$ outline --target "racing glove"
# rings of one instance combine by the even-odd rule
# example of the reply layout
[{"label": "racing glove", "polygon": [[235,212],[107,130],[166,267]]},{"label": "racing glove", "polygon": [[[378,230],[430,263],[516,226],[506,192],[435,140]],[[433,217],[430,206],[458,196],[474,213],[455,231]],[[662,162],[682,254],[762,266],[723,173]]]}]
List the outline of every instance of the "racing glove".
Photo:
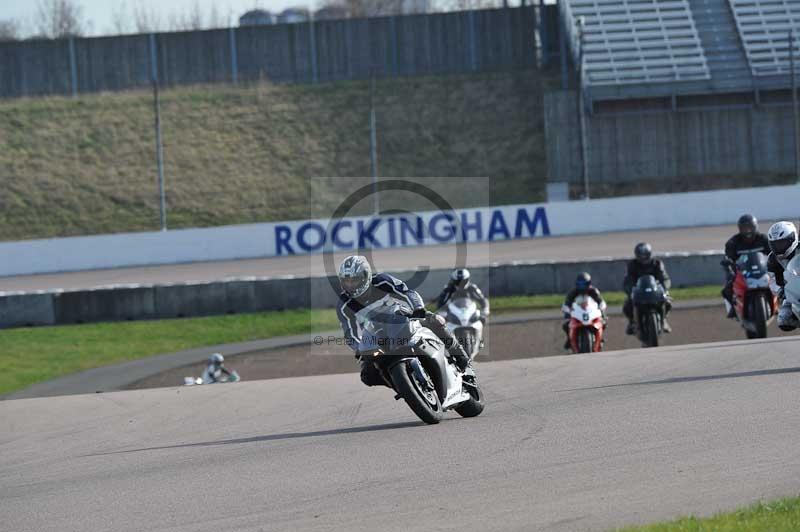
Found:
[{"label": "racing glove", "polygon": [[411,315],[411,318],[420,319],[425,319],[427,315],[427,311],[424,307],[420,307],[422,308],[415,309]]}]

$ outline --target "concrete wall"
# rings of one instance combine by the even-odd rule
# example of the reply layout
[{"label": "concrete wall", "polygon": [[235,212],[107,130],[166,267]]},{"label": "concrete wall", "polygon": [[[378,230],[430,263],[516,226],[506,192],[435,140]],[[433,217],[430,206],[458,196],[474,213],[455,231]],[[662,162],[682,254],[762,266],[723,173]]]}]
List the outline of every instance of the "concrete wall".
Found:
[{"label": "concrete wall", "polygon": [[[488,242],[507,239],[525,239],[631,230],[672,228],[724,224],[736,219],[745,211],[763,219],[796,218],[800,201],[800,185],[625,197],[606,199],[456,210],[450,221],[439,211],[383,216],[375,225],[370,217],[347,217],[332,225],[328,220],[313,220],[141,233],[107,235],[0,243],[0,276],[7,276],[150,265],[229,260],[322,252],[325,242],[333,242],[337,251],[351,251],[375,248],[408,248],[421,245]],[[417,219],[423,227],[422,242],[401,238],[399,218],[407,220],[410,227],[416,227]],[[292,244],[289,252],[279,241]]]},{"label": "concrete wall", "polygon": [[154,72],[163,86],[221,82],[268,80],[281,83],[305,83],[366,78],[373,72],[380,77],[499,70],[536,67],[536,9],[529,7],[361,19],[331,20],[308,23],[245,27],[215,30],[120,36],[51,41],[29,41],[0,44],[0,98],[52,94],[66,94],[121,90],[150,85]]},{"label": "concrete wall", "polygon": [[[646,179],[664,179],[702,175],[745,175],[757,173],[789,173],[794,171],[793,128],[791,108],[783,105],[743,106],[736,107],[597,114],[587,117],[589,174],[590,182],[628,182]],[[578,183],[582,181],[582,153],[580,143],[577,96],[575,91],[555,91],[545,95],[545,125],[547,141],[548,180]]]},{"label": "concrete wall", "polygon": [[[339,294],[330,286],[336,279],[320,278],[287,278],[265,279],[253,278],[220,282],[125,287],[106,289],[33,293],[0,293],[0,328],[123,320],[158,319],[309,308],[334,308]],[[565,293],[573,286],[575,276],[582,271],[590,271],[596,285],[603,290],[620,290],[625,270],[625,259],[610,259],[604,261],[557,263],[533,263],[471,268],[474,280],[484,289],[489,297]],[[720,265],[721,253],[702,254],[672,254],[664,257],[675,286],[699,286],[724,282]],[[427,301],[433,299],[448,280],[449,270],[431,270],[422,283],[415,287]],[[392,272],[404,280],[410,279],[416,272]]]}]

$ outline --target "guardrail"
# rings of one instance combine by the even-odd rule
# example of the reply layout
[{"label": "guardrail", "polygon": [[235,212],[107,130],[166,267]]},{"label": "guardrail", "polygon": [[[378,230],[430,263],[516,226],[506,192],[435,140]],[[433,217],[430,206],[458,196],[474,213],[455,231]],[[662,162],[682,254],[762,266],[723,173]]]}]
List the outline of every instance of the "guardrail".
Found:
[{"label": "guardrail", "polygon": [[[326,277],[304,277],[258,278],[252,277],[215,282],[154,285],[130,285],[86,290],[19,293],[0,293],[0,328],[129,320],[161,319],[308,308],[334,308],[339,297],[330,284],[337,281]],[[474,281],[484,289],[489,297],[565,293],[573,286],[575,276],[581,271],[589,271],[600,290],[620,290],[627,259],[610,258],[602,260],[561,262],[522,262],[470,268]],[[716,252],[694,253],[674,253],[663,256],[675,286],[699,286],[723,282],[724,276],[719,264],[723,254]],[[426,300],[434,298],[448,279],[450,269],[438,269],[429,271],[417,289]],[[397,271],[392,273],[403,279],[410,279],[416,271]]]}]

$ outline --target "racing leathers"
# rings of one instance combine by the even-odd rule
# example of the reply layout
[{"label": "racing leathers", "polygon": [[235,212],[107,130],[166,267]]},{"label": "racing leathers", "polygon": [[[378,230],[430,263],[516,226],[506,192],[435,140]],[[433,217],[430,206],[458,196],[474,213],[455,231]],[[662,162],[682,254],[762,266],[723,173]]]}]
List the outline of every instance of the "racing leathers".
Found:
[{"label": "racing leathers", "polygon": [[768,260],[768,270],[772,275],[774,281],[773,290],[777,293],[780,303],[777,319],[777,323],[780,329],[784,331],[790,331],[795,329],[800,325],[792,310],[791,303],[787,301],[784,296],[784,289],[785,283],[784,272],[786,267],[795,255],[796,250],[784,258],[777,258],[774,253],[770,253]]},{"label": "racing leathers", "polygon": [[[629,323],[628,328],[629,332],[633,326],[633,305],[631,297],[631,293],[639,278],[645,275],[651,275],[664,286],[665,292],[671,288],[671,280],[662,261],[658,259],[652,258],[645,262],[640,261],[635,259],[628,262],[623,287],[626,294],[626,298],[623,307],[623,312]],[[665,305],[665,318],[671,309],[671,305],[668,299]],[[666,318],[664,330],[669,332],[669,327],[666,323]]]},{"label": "racing leathers", "polygon": [[355,352],[360,364],[362,382],[368,386],[388,385],[373,364],[359,356],[357,350],[361,335],[362,324],[369,318],[371,312],[383,306],[388,306],[397,301],[410,307],[414,317],[421,317],[421,324],[429,329],[441,339],[456,364],[462,371],[469,366],[469,358],[453,334],[446,328],[444,318],[426,310],[422,299],[416,291],[410,289],[403,281],[385,273],[373,275],[370,288],[358,298],[352,298],[342,292],[337,308],[337,315],[343,330],[345,341]]},{"label": "racing leathers", "polygon": [[232,372],[227,369],[224,365],[220,364],[218,365],[210,363],[204,371],[201,377],[203,384],[211,384],[220,382],[224,373],[229,379],[232,375]]},{"label": "racing leathers", "polygon": [[490,306],[489,299],[486,298],[478,286],[471,282],[465,287],[458,286],[456,281],[450,280],[438,297],[436,301],[437,308],[442,308],[451,300],[462,298],[466,298],[474,301],[481,308],[481,317],[485,322],[485,317],[490,314]]},{"label": "racing leathers", "polygon": [[729,311],[729,315],[734,314],[730,311],[733,307],[733,284],[735,277],[735,271],[734,266],[740,256],[750,252],[761,252],[766,254],[770,253],[769,243],[766,234],[756,232],[753,238],[748,241],[743,235],[737,233],[726,242],[725,247],[726,264],[725,268],[726,274],[726,283],[721,293],[725,301]]}]

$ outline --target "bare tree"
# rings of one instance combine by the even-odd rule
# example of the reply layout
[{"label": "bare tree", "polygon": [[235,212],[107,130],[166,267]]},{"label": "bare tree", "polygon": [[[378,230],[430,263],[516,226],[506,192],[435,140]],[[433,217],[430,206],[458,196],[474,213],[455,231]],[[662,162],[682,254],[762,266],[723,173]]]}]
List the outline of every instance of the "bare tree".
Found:
[{"label": "bare tree", "polygon": [[369,17],[389,15],[396,15],[404,13],[406,4],[419,3],[414,0],[324,0],[321,5],[321,10],[345,13],[350,16],[355,17]]},{"label": "bare tree", "polygon": [[8,41],[12,41],[19,40],[20,36],[20,31],[19,24],[16,20],[12,19],[6,19],[4,20],[0,20],[0,42]]},{"label": "bare tree", "polygon": [[112,31],[116,34],[124,34],[131,31],[132,23],[132,19],[128,10],[125,0],[118,0],[114,5],[111,12],[112,24]]},{"label": "bare tree", "polygon": [[161,30],[161,20],[157,13],[152,9],[150,9],[138,2],[134,7],[133,12],[134,23],[136,31],[140,33],[149,33]]},{"label": "bare tree", "polygon": [[169,29],[175,31],[186,31],[203,29],[203,14],[199,2],[196,0],[192,6],[185,12],[173,12],[169,18]]},{"label": "bare tree", "polygon": [[207,23],[207,27],[212,29],[228,27],[228,16],[219,11],[216,3],[213,3],[208,16]]},{"label": "bare tree", "polygon": [[74,0],[39,0],[37,12],[37,25],[39,33],[50,38],[60,38],[72,36],[78,36],[83,34],[85,26],[82,8],[78,2]]},{"label": "bare tree", "polygon": [[503,6],[507,6],[507,0],[443,0],[440,5],[443,11],[453,11],[468,10],[492,8]]}]

